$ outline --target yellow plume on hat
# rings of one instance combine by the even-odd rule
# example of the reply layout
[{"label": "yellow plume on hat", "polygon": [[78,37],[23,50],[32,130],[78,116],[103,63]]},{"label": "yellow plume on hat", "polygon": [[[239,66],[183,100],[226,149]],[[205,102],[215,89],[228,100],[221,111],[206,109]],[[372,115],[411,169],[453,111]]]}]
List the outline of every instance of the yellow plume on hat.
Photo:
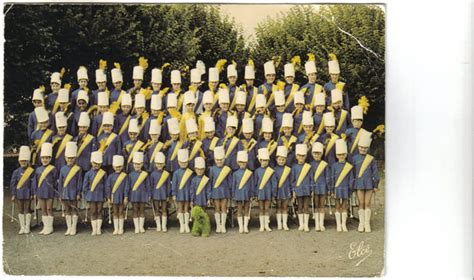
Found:
[{"label": "yellow plume on hat", "polygon": [[347,141],[346,138],[347,140],[347,135],[345,133],[341,133],[341,139],[344,139],[342,140]]},{"label": "yellow plume on hat", "polygon": [[63,66],[60,71],[60,77],[62,78],[63,77],[65,72],[65,68]]},{"label": "yellow plume on hat", "polygon": [[358,105],[363,109],[363,113],[366,115],[370,105],[369,100],[365,97],[367,96],[362,96],[358,101]]},{"label": "yellow plume on hat", "polygon": [[380,136],[385,133],[385,128],[384,124],[381,124],[377,126],[373,131],[375,133],[379,136]]},{"label": "yellow plume on hat", "polygon": [[308,58],[308,61],[315,61],[315,55],[313,53],[309,53],[307,54]]},{"label": "yellow plume on hat", "polygon": [[335,54],[334,53],[330,53],[329,56],[330,60],[338,61],[337,60],[337,58]]},{"label": "yellow plume on hat", "polygon": [[281,56],[273,56],[272,59],[273,63],[275,68],[277,68],[281,62]]},{"label": "yellow plume on hat", "polygon": [[171,66],[171,64],[169,63],[164,63],[161,67],[161,71],[164,71],[164,69]]},{"label": "yellow plume on hat", "polygon": [[107,61],[102,59],[100,59],[99,62],[99,69],[104,70],[107,68]]},{"label": "yellow plume on hat", "polygon": [[140,56],[138,60],[139,66],[141,66],[145,71],[148,67],[148,61],[145,57],[141,56],[141,58]]},{"label": "yellow plume on hat", "polygon": [[291,65],[292,63],[295,67],[300,65],[301,64],[301,60],[300,56],[297,55],[297,56],[292,57],[291,60]]},{"label": "yellow plume on hat", "polygon": [[65,83],[67,84],[64,84],[63,88],[65,89],[69,89],[68,90],[71,88],[71,84],[69,83]]},{"label": "yellow plume on hat", "polygon": [[187,65],[183,66],[182,66],[180,70],[181,72],[181,76],[184,77],[186,76],[187,72],[189,72],[189,66]]},{"label": "yellow plume on hat", "polygon": [[250,58],[249,57],[247,64],[247,65],[252,66],[254,66],[254,61]]},{"label": "yellow plume on hat", "polygon": [[219,59],[216,64],[215,66],[218,70],[219,74],[221,72],[224,66],[227,62],[227,60],[225,59]]},{"label": "yellow plume on hat", "polygon": [[115,62],[114,65],[115,68],[120,69],[121,69],[121,67],[120,63]]},{"label": "yellow plume on hat", "polygon": [[278,80],[277,83],[277,88],[282,91],[284,91],[284,88],[286,84],[284,84],[286,83],[280,80]]},{"label": "yellow plume on hat", "polygon": [[38,88],[40,91],[44,93],[45,91],[45,86],[44,85],[40,85]]}]

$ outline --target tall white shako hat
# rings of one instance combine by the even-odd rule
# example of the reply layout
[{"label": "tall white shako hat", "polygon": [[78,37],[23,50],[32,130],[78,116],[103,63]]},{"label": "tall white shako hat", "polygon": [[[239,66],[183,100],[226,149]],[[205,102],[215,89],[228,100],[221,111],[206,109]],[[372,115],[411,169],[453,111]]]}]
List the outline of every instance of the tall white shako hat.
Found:
[{"label": "tall white shako hat", "polygon": [[237,154],[237,162],[248,162],[248,152],[244,150],[240,151],[238,151]]},{"label": "tall white shako hat", "polygon": [[179,163],[180,162],[188,162],[189,157],[189,153],[188,149],[179,149],[177,155]]},{"label": "tall white shako hat", "polygon": [[167,102],[166,104],[167,108],[172,108],[172,107],[176,108],[177,106],[177,95],[174,93],[168,93],[167,96]]},{"label": "tall white shako hat", "polygon": [[242,91],[238,90],[235,94],[235,104],[240,105],[245,105],[246,103],[246,93]]},{"label": "tall white shako hat", "polygon": [[47,122],[49,119],[49,115],[45,108],[43,107],[38,107],[33,111],[35,111],[35,115],[38,123]]},{"label": "tall white shako hat", "polygon": [[282,123],[281,127],[291,127],[292,129],[293,125],[293,117],[291,113],[284,113],[282,119]]},{"label": "tall white shako hat", "polygon": [[114,123],[114,114],[112,112],[108,111],[106,112],[104,112],[103,115],[102,121],[102,125],[113,125]]},{"label": "tall white shako hat", "polygon": [[370,147],[372,140],[372,133],[367,131],[363,129],[361,129],[361,134],[358,142],[358,146],[363,147]]},{"label": "tall white shako hat", "polygon": [[89,102],[89,98],[87,92],[83,90],[79,90],[77,98],[77,102],[76,100],[77,103],[80,100],[84,100],[86,104],[87,103]]},{"label": "tall white shako hat", "polygon": [[79,128],[80,127],[90,127],[90,118],[87,112],[81,112],[78,123]]},{"label": "tall white shako hat", "polygon": [[295,105],[298,104],[305,104],[305,102],[304,93],[301,91],[296,91],[294,94],[294,99],[293,101]]},{"label": "tall white shako hat", "polygon": [[161,110],[162,108],[162,100],[161,96],[157,94],[153,94],[151,97],[151,99],[150,106],[151,110]]},{"label": "tall white shako hat", "polygon": [[171,71],[171,84],[181,84],[181,74],[179,70],[175,70]]},{"label": "tall white shako hat", "polygon": [[143,93],[139,93],[135,95],[135,105],[134,103],[135,108],[145,108],[145,95],[141,94]]},{"label": "tall white shako hat", "polygon": [[295,69],[293,64],[292,63],[288,63],[284,65],[284,77],[295,77]]},{"label": "tall white shako hat", "polygon": [[113,158],[112,162],[112,166],[116,167],[120,166],[124,166],[124,157],[121,155],[114,155]]},{"label": "tall white shako hat", "polygon": [[281,106],[285,105],[285,97],[284,92],[279,90],[280,91],[275,91],[274,94],[275,106]]},{"label": "tall white shako hat", "polygon": [[161,84],[162,82],[162,71],[160,69],[156,68],[153,68],[151,72],[151,83],[156,83]]},{"label": "tall white shako hat", "polygon": [[168,130],[170,134],[180,134],[179,123],[178,119],[174,118],[171,118],[167,120]]},{"label": "tall white shako hat", "polygon": [[229,90],[225,88],[220,88],[218,92],[218,100],[219,104],[226,103],[230,103]]},{"label": "tall white shako hat", "polygon": [[128,132],[131,133],[139,133],[138,121],[135,117],[135,119],[130,119],[129,123]]},{"label": "tall white shako hat", "polygon": [[42,92],[41,89],[35,89],[33,93],[32,101],[39,100],[43,102],[44,102],[44,97]]},{"label": "tall white shako hat", "polygon": [[59,72],[54,72],[53,74],[52,72],[50,79],[50,83],[57,83],[57,84],[61,85],[61,76]]},{"label": "tall white shako hat", "polygon": [[276,74],[275,67],[273,63],[273,61],[268,61],[264,63],[264,70],[265,76],[268,75],[272,74]]},{"label": "tall white shako hat", "polygon": [[351,120],[363,120],[363,108],[357,105],[351,108]]},{"label": "tall white shako hat", "polygon": [[91,153],[91,162],[99,164],[102,164],[103,160],[103,155],[101,151],[95,151]]},{"label": "tall white shako hat", "polygon": [[195,119],[189,118],[191,119],[187,119],[185,124],[186,126],[186,131],[188,134],[191,133],[198,132],[198,127],[196,123]]},{"label": "tall white shako hat", "polygon": [[314,142],[312,145],[312,150],[313,154],[315,152],[323,153],[324,149],[324,147],[322,143],[318,142]]},{"label": "tall white shako hat", "polygon": [[193,83],[200,83],[201,81],[201,71],[199,69],[193,68],[190,72],[190,82]]},{"label": "tall white shako hat", "polygon": [[213,103],[213,93],[210,91],[208,90],[204,92],[202,100],[202,104]]},{"label": "tall white shako hat", "polygon": [[225,157],[225,151],[223,146],[217,146],[219,147],[215,147],[214,152],[214,159],[224,159]]},{"label": "tall white shako hat", "polygon": [[123,106],[132,106],[132,98],[130,94],[124,94],[122,95],[121,104]]},{"label": "tall white shako hat", "polygon": [[332,74],[340,74],[340,70],[339,63],[336,56],[334,54],[330,54],[330,60],[328,62],[329,73]]},{"label": "tall white shako hat", "polygon": [[65,88],[61,88],[58,93],[58,95],[57,99],[59,103],[68,103],[69,101],[69,89]]},{"label": "tall white shako hat", "polygon": [[306,75],[309,75],[311,73],[317,73],[317,70],[316,65],[314,60],[309,60],[307,61],[306,61],[305,65],[305,69]]},{"label": "tall white shako hat", "polygon": [[236,67],[234,64],[229,64],[227,67],[227,76],[228,78],[233,76],[238,77],[238,75]]},{"label": "tall white shako hat", "polygon": [[113,68],[111,71],[112,83],[123,82],[123,75],[121,69],[117,68]]},{"label": "tall white shako hat", "polygon": [[324,126],[331,127],[331,126],[335,126],[335,118],[332,112],[328,112],[323,114],[323,120]]},{"label": "tall white shako hat", "polygon": [[205,162],[204,158],[200,157],[196,157],[194,161],[194,167],[197,169],[204,169],[205,167]]},{"label": "tall white shako hat", "polygon": [[332,90],[331,91],[331,102],[334,103],[339,102],[337,101],[342,101],[342,91],[336,88]]},{"label": "tall white shako hat", "polygon": [[106,82],[107,81],[107,77],[104,71],[105,70],[100,69],[96,69],[95,73],[95,77],[96,83],[102,82]]},{"label": "tall white shako hat", "polygon": [[150,121],[150,124],[148,133],[151,135],[156,135],[154,134],[160,135],[161,133],[161,126],[155,118],[154,120]]},{"label": "tall white shako hat", "polygon": [[185,106],[189,104],[196,104],[196,100],[193,92],[189,91],[186,91],[184,95],[184,99],[183,103]]},{"label": "tall white shako hat", "polygon": [[253,119],[251,118],[244,118],[242,121],[242,132],[245,133],[253,133],[254,131],[254,126]]},{"label": "tall white shako hat", "polygon": [[144,159],[144,153],[139,151],[135,151],[133,154],[133,163],[143,163]]},{"label": "tall white shako hat", "polygon": [[307,155],[307,150],[308,148],[306,144],[297,144],[295,147],[295,151],[296,155]]},{"label": "tall white shako hat", "polygon": [[164,153],[162,152],[158,152],[155,156],[154,161],[155,163],[159,163],[164,164],[166,159]]},{"label": "tall white shako hat", "polygon": [[258,150],[258,159],[263,160],[269,160],[270,156],[269,158],[269,153],[267,148],[261,148],[259,149]]},{"label": "tall white shako hat", "polygon": [[109,100],[106,92],[102,91],[100,92],[98,92],[98,96],[97,105],[100,106],[108,106],[109,104]]},{"label": "tall white shako hat", "polygon": [[266,103],[267,103],[265,95],[261,94],[257,94],[256,97],[256,108],[265,107],[266,107]]},{"label": "tall white shako hat", "polygon": [[46,142],[41,145],[41,150],[40,157],[52,157],[53,147],[51,143],[47,142]]},{"label": "tall white shako hat", "polygon": [[325,98],[325,94],[322,92],[318,92],[320,93],[315,93],[313,99],[314,97],[314,106],[325,106],[326,103]]},{"label": "tall white shako hat", "polygon": [[134,66],[132,76],[133,80],[143,80],[144,74],[144,68],[141,66]]},{"label": "tall white shako hat", "polygon": [[205,118],[204,119],[204,132],[211,132],[215,131],[215,123],[212,117],[207,117]]},{"label": "tall white shako hat", "polygon": [[55,115],[55,122],[56,128],[65,127],[67,127],[67,118],[64,113],[64,112],[60,111],[62,112],[57,112]]},{"label": "tall white shako hat", "polygon": [[314,125],[314,121],[312,115],[310,111],[303,111],[302,120],[303,127],[304,126]]},{"label": "tall white shako hat", "polygon": [[226,127],[232,127],[237,128],[238,124],[238,120],[236,116],[234,115],[229,115],[226,122]]},{"label": "tall white shako hat", "polygon": [[77,155],[77,151],[78,147],[77,146],[77,142],[67,142],[66,144],[65,153],[65,157],[76,157]]},{"label": "tall white shako hat", "polygon": [[245,79],[249,79],[250,80],[255,79],[255,69],[254,65],[246,65],[245,68],[245,73],[244,77]]},{"label": "tall white shako hat", "polygon": [[209,70],[208,78],[209,82],[219,82],[219,72],[217,68],[215,67],[210,67]]},{"label": "tall white shako hat", "polygon": [[87,68],[83,67],[85,66],[80,66],[78,70],[77,71],[77,81],[85,79],[85,80],[89,80],[88,77]]},{"label": "tall white shako hat", "polygon": [[261,127],[262,133],[273,133],[273,121],[268,117],[264,117],[262,120],[262,125]]},{"label": "tall white shako hat", "polygon": [[279,146],[278,145],[277,150],[276,156],[279,157],[284,157],[286,158],[288,153],[288,149],[284,146]]},{"label": "tall white shako hat", "polygon": [[31,151],[29,147],[30,146],[21,146],[19,150],[19,154],[18,161],[30,161],[31,159]]},{"label": "tall white shako hat", "polygon": [[335,145],[336,143],[336,154],[347,154],[347,145],[345,140],[341,139],[337,139]]}]

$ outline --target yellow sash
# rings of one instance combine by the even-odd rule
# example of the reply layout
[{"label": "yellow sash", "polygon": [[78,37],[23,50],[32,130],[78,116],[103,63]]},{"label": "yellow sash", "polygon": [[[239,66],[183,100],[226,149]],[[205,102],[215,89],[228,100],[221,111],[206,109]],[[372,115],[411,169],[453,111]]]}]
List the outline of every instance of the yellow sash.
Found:
[{"label": "yellow sash", "polygon": [[360,169],[358,174],[358,178],[361,178],[364,173],[368,167],[372,162],[374,158],[374,157],[368,154],[367,154],[363,161]]},{"label": "yellow sash", "polygon": [[158,189],[160,189],[164,184],[164,183],[168,178],[170,174],[169,172],[165,171],[164,170],[158,182],[157,183],[155,188]]},{"label": "yellow sash", "polygon": [[297,91],[299,87],[297,84],[293,84],[285,104],[285,108],[286,108],[293,102],[294,94]]},{"label": "yellow sash", "polygon": [[131,115],[128,115],[125,121],[122,125],[122,126],[119,131],[119,135],[122,135],[128,127],[130,119],[131,119]]},{"label": "yellow sash", "polygon": [[224,166],[221,171],[216,180],[215,185],[214,183],[214,188],[218,188],[227,175],[231,172],[231,168],[227,166]]},{"label": "yellow sash", "polygon": [[83,151],[87,146],[93,139],[93,136],[89,134],[87,134],[85,138],[82,142],[82,143],[79,148],[77,153],[77,157],[79,157]]},{"label": "yellow sash", "polygon": [[74,165],[70,170],[64,181],[63,186],[63,188],[67,188],[67,186],[72,179],[81,169],[78,165]]},{"label": "yellow sash", "polygon": [[57,112],[59,105],[58,95],[59,96],[57,93],[57,97],[55,101],[52,109],[52,113],[55,114]]},{"label": "yellow sash", "polygon": [[[237,86],[236,89],[234,92],[234,96],[231,102],[229,109],[232,110],[233,110],[234,106],[235,106],[236,98],[236,94],[235,94],[237,91]],[[230,91],[229,89],[229,93],[230,95]]]},{"label": "yellow sash", "polygon": [[48,129],[43,133],[43,134],[36,146],[37,146],[37,149],[41,149],[42,144],[46,142],[47,139],[51,136],[52,132],[52,130]]},{"label": "yellow sash", "polygon": [[339,187],[339,186],[345,178],[350,171],[352,170],[353,166],[351,164],[347,163],[346,162],[340,174],[339,175],[335,184],[335,188]]},{"label": "yellow sash", "polygon": [[271,156],[276,149],[277,147],[277,142],[273,140],[272,139],[269,143],[267,148],[268,148],[269,155]]},{"label": "yellow sash", "polygon": [[226,160],[228,157],[234,149],[238,143],[239,141],[240,140],[236,137],[233,137],[229,145],[227,150],[226,151],[225,156]]},{"label": "yellow sash", "polygon": [[33,172],[34,172],[34,169],[32,167],[28,167],[23,174],[17,184],[16,188],[19,189],[25,184],[26,180],[28,180]]},{"label": "yellow sash", "polygon": [[101,179],[105,176],[106,172],[101,169],[99,169],[94,178],[91,187],[91,192],[95,192],[94,191]]},{"label": "yellow sash", "polygon": [[189,160],[195,159],[194,158],[195,156],[201,147],[202,146],[202,142],[198,140],[196,140],[196,141],[193,148],[190,153],[189,156]]},{"label": "yellow sash", "polygon": [[38,188],[40,188],[43,182],[51,171],[55,168],[54,167],[53,165],[48,165],[43,171],[39,179],[38,184]]},{"label": "yellow sash", "polygon": [[122,89],[119,95],[119,96],[116,101],[112,102],[112,103],[109,110],[111,112],[115,115],[117,111],[118,110],[121,103],[122,96],[127,92],[124,91]]},{"label": "yellow sash", "polygon": [[333,134],[332,133],[331,138],[327,145],[325,153],[325,156],[329,156],[328,155],[331,149],[334,145],[336,141],[336,140],[340,137],[335,134]]},{"label": "yellow sash", "polygon": [[308,173],[311,167],[311,165],[307,163],[305,163],[302,168],[299,175],[297,180],[296,187],[299,187],[304,179]]},{"label": "yellow sash", "polygon": [[141,131],[145,125],[145,124],[149,117],[149,114],[145,111],[141,116],[142,120],[141,125],[139,127],[139,135]]},{"label": "yellow sash", "polygon": [[209,149],[210,151],[214,151],[215,148],[219,139],[216,137],[214,137],[211,141]]},{"label": "yellow sash", "polygon": [[290,139],[287,140],[286,137],[283,137],[281,138],[284,143],[285,147],[288,148],[289,148],[290,145],[296,143],[297,139],[296,137],[292,135],[291,137],[290,135]]},{"label": "yellow sash", "polygon": [[196,191],[196,195],[199,195],[202,191],[206,185],[208,183],[209,179],[208,177],[204,175],[201,180]]},{"label": "yellow sash", "polygon": [[[251,99],[248,105],[248,109],[246,109],[250,112],[253,109],[255,105],[257,92],[257,88],[255,87],[253,87],[253,91],[252,95],[253,94]],[[247,93],[250,94],[250,93],[251,92]]]},{"label": "yellow sash", "polygon": [[186,169],[185,173],[184,173],[180,183],[179,188],[181,190],[189,179],[193,173],[193,171],[189,169]]},{"label": "yellow sash", "polygon": [[67,134],[66,134],[62,140],[62,141],[59,147],[58,148],[56,155],[56,159],[59,159],[61,154],[64,150],[66,146],[67,142],[71,141],[73,137],[71,135]]},{"label": "yellow sash", "polygon": [[159,91],[159,95],[162,99],[163,100],[164,100],[165,94],[168,92],[169,88],[167,87]]},{"label": "yellow sash", "polygon": [[362,129],[359,129],[359,130],[354,141],[350,150],[351,155],[352,154],[357,146],[359,141]]},{"label": "yellow sash", "polygon": [[274,172],[273,168],[267,167],[264,173],[261,181],[259,186],[259,190],[262,190],[265,186],[268,181]]},{"label": "yellow sash", "polygon": [[319,177],[328,164],[326,163],[328,162],[322,161],[321,161],[316,170],[314,176],[314,182],[316,183]]},{"label": "yellow sash", "polygon": [[184,94],[176,93],[178,101],[177,99],[177,107],[179,111],[182,107],[182,106],[184,99]]},{"label": "yellow sash", "polygon": [[178,150],[180,149],[183,143],[180,141],[178,141],[176,145],[170,158],[171,162],[172,161],[176,158]]},{"label": "yellow sash", "polygon": [[104,153],[107,148],[109,147],[112,142],[117,136],[115,133],[111,133],[107,138],[105,142],[103,140],[100,144],[99,150]]},{"label": "yellow sash", "polygon": [[315,142],[319,137],[319,134],[316,133],[311,137],[310,142],[311,144]]},{"label": "yellow sash", "polygon": [[127,162],[130,163],[133,157],[134,152],[136,152],[145,144],[142,141],[138,140],[134,145],[131,152],[130,152]]},{"label": "yellow sash", "polygon": [[345,84],[344,82],[338,82],[335,86],[336,88],[342,91],[343,91]]},{"label": "yellow sash", "polygon": [[148,173],[144,171],[142,171],[135,182],[133,186],[133,187],[132,191],[136,191],[138,188],[146,178],[148,175]]},{"label": "yellow sash", "polygon": [[112,193],[116,193],[115,192],[118,188],[124,179],[126,178],[127,174],[123,172],[122,171],[116,180],[113,187],[112,192]]},{"label": "yellow sash", "polygon": [[282,174],[279,181],[278,188],[281,188],[285,182],[289,175],[291,171],[291,168],[287,166],[285,166],[283,170]]},{"label": "yellow sash", "polygon": [[152,155],[150,159],[150,163],[152,163],[153,162],[156,155],[163,147],[163,143],[162,142],[158,142],[155,147],[152,153]]},{"label": "yellow sash", "polygon": [[314,107],[314,102],[315,98],[314,98],[316,94],[321,93],[321,92],[325,94],[324,92],[324,88],[320,85],[319,84],[315,84],[314,90],[313,93],[313,97],[311,101],[310,107],[311,111]]},{"label": "yellow sash", "polygon": [[244,172],[244,173],[239,184],[239,188],[237,189],[241,190],[246,183],[247,183],[249,179],[252,174],[252,171],[251,171],[247,169]]},{"label": "yellow sash", "polygon": [[323,120],[322,118],[319,126],[317,130],[317,134],[321,134],[322,130],[323,132],[324,124]]},{"label": "yellow sash", "polygon": [[336,131],[340,130],[344,121],[345,121],[345,119],[348,113],[346,110],[341,110],[341,113],[338,124]]}]

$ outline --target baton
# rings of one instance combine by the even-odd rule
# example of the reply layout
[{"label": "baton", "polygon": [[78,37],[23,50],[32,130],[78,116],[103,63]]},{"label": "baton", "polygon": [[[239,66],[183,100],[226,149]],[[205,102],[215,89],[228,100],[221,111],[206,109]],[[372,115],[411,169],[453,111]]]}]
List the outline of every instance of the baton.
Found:
[{"label": "baton", "polygon": [[34,201],[34,218],[33,216],[34,220],[37,220],[37,202],[35,197],[33,203]]},{"label": "baton", "polygon": [[125,216],[125,220],[129,219],[128,218],[128,213],[129,203],[127,203],[126,207]]},{"label": "baton", "polygon": [[374,215],[377,215],[376,206],[376,193],[374,190],[374,196],[373,194],[374,198],[374,208],[373,206],[374,210]]},{"label": "baton", "polygon": [[107,201],[108,207],[108,217],[109,215],[108,220],[108,224],[111,224],[112,223],[111,214],[111,208],[109,203]]},{"label": "baton", "polygon": [[11,222],[15,222],[14,221],[13,215],[14,216],[15,203],[14,200],[12,204],[11,215]]},{"label": "baton", "polygon": [[328,198],[329,210],[329,214],[332,215],[331,199],[331,195],[329,195]]},{"label": "baton", "polygon": [[87,205],[88,206],[86,203],[85,207],[85,211],[86,209],[85,214],[84,222],[87,222],[87,217],[88,209]]}]

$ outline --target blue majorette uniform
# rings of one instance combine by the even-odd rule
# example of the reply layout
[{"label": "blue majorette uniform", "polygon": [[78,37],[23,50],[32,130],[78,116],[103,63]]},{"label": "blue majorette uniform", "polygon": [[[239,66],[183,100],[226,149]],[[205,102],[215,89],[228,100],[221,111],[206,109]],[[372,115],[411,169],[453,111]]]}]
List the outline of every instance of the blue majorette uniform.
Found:
[{"label": "blue majorette uniform", "polygon": [[267,107],[270,112],[274,111],[275,110],[274,97],[273,92],[277,91],[278,89],[276,85],[272,84],[270,84],[265,81],[263,84],[258,87],[258,94],[262,94],[266,97],[267,103]]},{"label": "blue majorette uniform", "polygon": [[324,195],[328,194],[330,187],[330,175],[331,177],[330,167],[328,163],[323,160],[319,161],[317,161],[313,160],[312,162],[311,160],[311,172],[313,179],[313,186],[312,190],[315,194],[320,195]]},{"label": "blue majorette uniform", "polygon": [[232,177],[232,196],[233,200],[238,201],[249,201],[254,195],[255,185],[254,176],[252,171],[248,169],[239,169],[234,171]]},{"label": "blue majorette uniform", "polygon": [[207,206],[209,200],[209,196],[211,186],[209,177],[205,176],[207,175],[198,176],[197,175],[192,179],[191,184],[191,201],[192,201],[194,205],[196,205],[200,206],[204,208]]},{"label": "blue majorette uniform", "polygon": [[332,81],[328,81],[324,86],[324,90],[326,91],[326,104],[328,107],[331,103],[332,105],[331,96],[331,91],[336,88],[340,89],[342,91],[343,99],[343,109],[349,110],[350,109],[348,93],[346,84],[345,83],[340,81],[339,80],[337,84],[332,83]]},{"label": "blue majorette uniform", "polygon": [[96,138],[90,134],[88,134],[84,136],[79,136],[74,137],[73,141],[78,143],[77,144],[78,148],[77,155],[77,163],[81,168],[83,171],[87,171],[91,168],[90,157],[92,152],[97,150],[97,145]]},{"label": "blue majorette uniform", "polygon": [[236,160],[237,156],[237,152],[242,149],[242,144],[240,140],[235,136],[231,137],[233,138],[229,138],[225,137],[219,140],[217,146],[223,146],[224,148],[225,154],[224,165],[229,166],[233,171],[239,169],[239,167]]},{"label": "blue majorette uniform", "polygon": [[333,133],[329,134],[325,133],[319,137],[317,141],[321,143],[325,146],[323,159],[327,162],[330,166],[337,161],[336,157],[335,146],[336,140],[339,139],[339,136]]},{"label": "blue majorette uniform", "polygon": [[353,188],[354,182],[354,172],[353,167],[350,163],[346,162],[345,163],[335,162],[331,167],[331,191],[335,193],[335,199],[350,199],[350,194]]},{"label": "blue majorette uniform", "polygon": [[354,185],[354,189],[359,190],[370,190],[378,187],[379,182],[380,178],[375,158],[371,155],[368,154],[364,155],[359,154],[353,157],[354,171],[355,181]]},{"label": "blue majorette uniform", "polygon": [[180,168],[173,172],[171,184],[172,184],[172,196],[176,196],[176,201],[182,202],[187,201],[191,201],[191,183],[193,175],[193,171],[188,168]]},{"label": "blue majorette uniform", "polygon": [[183,144],[182,148],[183,148],[187,149],[189,153],[189,157],[188,160],[189,164],[188,167],[193,170],[194,170],[194,159],[197,157],[201,157],[205,158],[205,154],[203,150],[203,143],[199,140],[191,140],[187,139]]},{"label": "blue majorette uniform", "polygon": [[269,166],[273,168],[275,165],[277,144],[277,141],[273,140],[267,141],[263,139],[262,138],[259,142],[258,140],[257,149],[257,150],[263,148],[267,148],[270,158]]},{"label": "blue majorette uniform", "polygon": [[150,175],[150,186],[153,200],[162,200],[160,201],[167,200],[171,195],[171,175],[168,171],[164,170],[157,170],[155,169]]},{"label": "blue majorette uniform", "polygon": [[84,177],[83,182],[82,191],[84,199],[88,202],[103,202],[108,195],[109,191],[107,191],[106,185],[107,175],[105,171],[101,169],[96,170],[90,169],[92,170],[87,171]]},{"label": "blue majorette uniform", "polygon": [[149,139],[147,137],[146,139],[145,133],[144,126],[146,122],[149,118],[149,116],[147,112],[145,112],[141,114],[141,116],[134,115],[133,114],[132,119],[137,119],[139,131],[138,135],[138,139],[143,142],[145,142]]},{"label": "blue majorette uniform", "polygon": [[40,199],[50,199],[58,197],[57,183],[58,173],[57,169],[53,165],[49,164],[50,165],[37,167],[35,171],[35,175],[32,182],[34,187],[35,195]]},{"label": "blue majorette uniform", "polygon": [[144,148],[145,143],[139,140],[135,141],[129,140],[123,145],[122,154],[127,164],[125,169],[128,173],[134,170],[133,167],[132,158],[134,157],[130,156],[135,152],[143,151],[143,146]]},{"label": "blue majorette uniform", "polygon": [[155,143],[153,143],[150,139],[147,144],[145,146],[147,147],[146,150],[144,157],[144,162],[145,170],[146,170],[150,173],[154,171],[155,169],[155,163],[154,161],[156,154],[162,151],[164,145],[163,143],[159,141]]},{"label": "blue majorette uniform", "polygon": [[138,172],[134,170],[128,174],[128,187],[125,191],[126,196],[130,202],[135,203],[145,203],[149,201],[151,196],[150,183],[149,175],[146,171],[142,171]]},{"label": "blue majorette uniform", "polygon": [[285,112],[292,113],[294,110],[295,109],[294,104],[294,93],[300,89],[300,87],[298,84],[294,83],[292,84],[285,84],[284,89],[285,101],[286,99],[285,108]]},{"label": "blue majorette uniform", "polygon": [[128,183],[129,183],[127,174],[124,172],[116,173],[118,172],[114,172],[109,175],[108,176],[106,182],[106,189],[110,190],[110,195],[112,204],[122,204],[125,196],[125,191],[128,187]]},{"label": "blue majorette uniform", "polygon": [[212,199],[225,199],[231,197],[232,185],[232,169],[228,166],[224,165],[223,167],[219,167],[215,165],[210,167],[209,172],[209,176],[211,183],[211,188],[209,198]]},{"label": "blue majorette uniform", "polygon": [[324,90],[323,86],[320,85],[316,83],[312,84],[310,83],[306,83],[306,84],[302,86],[300,90],[304,92],[305,100],[305,104],[307,107],[307,109],[312,108],[313,108],[313,98],[315,93],[323,92]]},{"label": "blue majorette uniform", "polygon": [[33,146],[36,148],[32,148],[32,166],[40,166],[41,164],[40,156],[41,152],[41,148],[42,144],[47,142],[51,143],[53,135],[53,131],[49,129],[45,129],[47,130],[35,130],[32,134],[30,140],[31,146]]},{"label": "blue majorette uniform", "polygon": [[258,92],[258,88],[254,86],[249,86],[245,84],[244,84],[240,86],[241,90],[247,93],[246,98],[246,104],[245,111],[251,113],[249,114],[254,114],[255,112],[255,110],[256,96]]},{"label": "blue majorette uniform", "polygon": [[180,150],[184,142],[177,140],[178,141],[169,140],[163,145],[167,147],[165,149],[164,147],[166,158],[166,163],[165,168],[168,172],[173,173],[174,171],[179,169],[179,165],[177,159],[177,155],[179,148]]},{"label": "blue majorette uniform", "polygon": [[297,163],[292,166],[291,171],[291,177],[293,189],[297,197],[310,196],[312,191],[313,181],[313,176],[310,171],[311,171],[311,164],[305,163],[301,165]]},{"label": "blue majorette uniform", "polygon": [[276,198],[278,199],[285,200],[291,198],[293,190],[291,178],[291,168],[287,166],[286,165],[282,166],[277,165],[274,169],[275,171],[276,180],[277,184]]},{"label": "blue majorette uniform", "polygon": [[125,116],[122,112],[120,112],[115,116],[113,132],[120,136],[120,139],[121,143],[125,143],[129,140],[128,129],[129,123],[132,116],[129,114]]},{"label": "blue majorette uniform", "polygon": [[218,146],[219,138],[215,136],[211,139],[208,139],[207,137],[202,140],[202,148],[205,154],[206,166],[212,166],[214,163],[214,148]]},{"label": "blue majorette uniform", "polygon": [[253,171],[258,167],[257,152],[258,148],[257,147],[257,142],[253,137],[249,140],[248,140],[244,138],[241,141],[240,151],[242,151],[243,150],[247,152],[248,156],[247,168],[252,171]]},{"label": "blue majorette uniform", "polygon": [[254,193],[258,200],[270,200],[275,197],[276,197],[277,193],[277,184],[276,177],[273,171],[275,170],[268,166],[266,168],[260,167],[255,170],[255,186]]},{"label": "blue majorette uniform", "polygon": [[335,110],[334,115],[336,122],[336,126],[334,132],[336,134],[340,136],[343,133],[349,128],[352,126],[351,121],[350,113],[347,111],[343,109],[339,110]]},{"label": "blue majorette uniform", "polygon": [[278,139],[277,144],[277,146],[285,146],[287,149],[287,156],[286,165],[291,166],[295,161],[295,146],[297,143],[298,138],[296,136],[292,135],[288,137],[284,135],[283,135]]},{"label": "blue majorette uniform", "polygon": [[324,112],[321,114],[314,113],[313,117],[314,127],[315,132],[320,135],[324,133],[324,129],[323,116]]},{"label": "blue majorette uniform", "polygon": [[83,176],[82,171],[79,165],[75,164],[76,165],[70,166],[66,165],[61,168],[59,174],[58,187],[59,193],[59,197],[64,200],[76,200],[77,196],[81,194],[83,180]]},{"label": "blue majorette uniform", "polygon": [[67,135],[61,136],[57,135],[53,136],[52,140],[53,148],[53,152],[54,158],[52,159],[52,163],[53,161],[56,168],[59,172],[62,168],[62,167],[66,165],[65,154],[64,156],[66,145],[67,143],[73,140],[73,136],[69,134],[65,134]]},{"label": "blue majorette uniform", "polygon": [[232,115],[232,113],[228,111],[225,112],[219,109],[218,108],[215,114],[214,115],[215,123],[216,131],[215,129],[215,134],[218,138],[222,138],[225,137],[226,125],[228,116],[231,115]]},{"label": "blue majorette uniform", "polygon": [[103,153],[103,166],[112,166],[112,162],[114,154],[115,155],[121,155],[122,151],[122,149],[120,141],[120,137],[116,134],[112,132],[113,133],[106,133],[104,132],[98,137],[97,142],[98,146],[97,149]]},{"label": "blue majorette uniform", "polygon": [[347,144],[348,148],[348,161],[352,163],[353,163],[353,157],[354,157],[359,154],[358,145],[359,139],[362,133],[363,129],[359,129],[351,127],[352,128],[349,128],[345,131]]},{"label": "blue majorette uniform", "polygon": [[35,191],[33,181],[35,178],[35,172],[34,168],[30,167],[25,168],[19,167],[13,172],[10,183],[10,188],[13,196],[17,199],[31,199]]}]

